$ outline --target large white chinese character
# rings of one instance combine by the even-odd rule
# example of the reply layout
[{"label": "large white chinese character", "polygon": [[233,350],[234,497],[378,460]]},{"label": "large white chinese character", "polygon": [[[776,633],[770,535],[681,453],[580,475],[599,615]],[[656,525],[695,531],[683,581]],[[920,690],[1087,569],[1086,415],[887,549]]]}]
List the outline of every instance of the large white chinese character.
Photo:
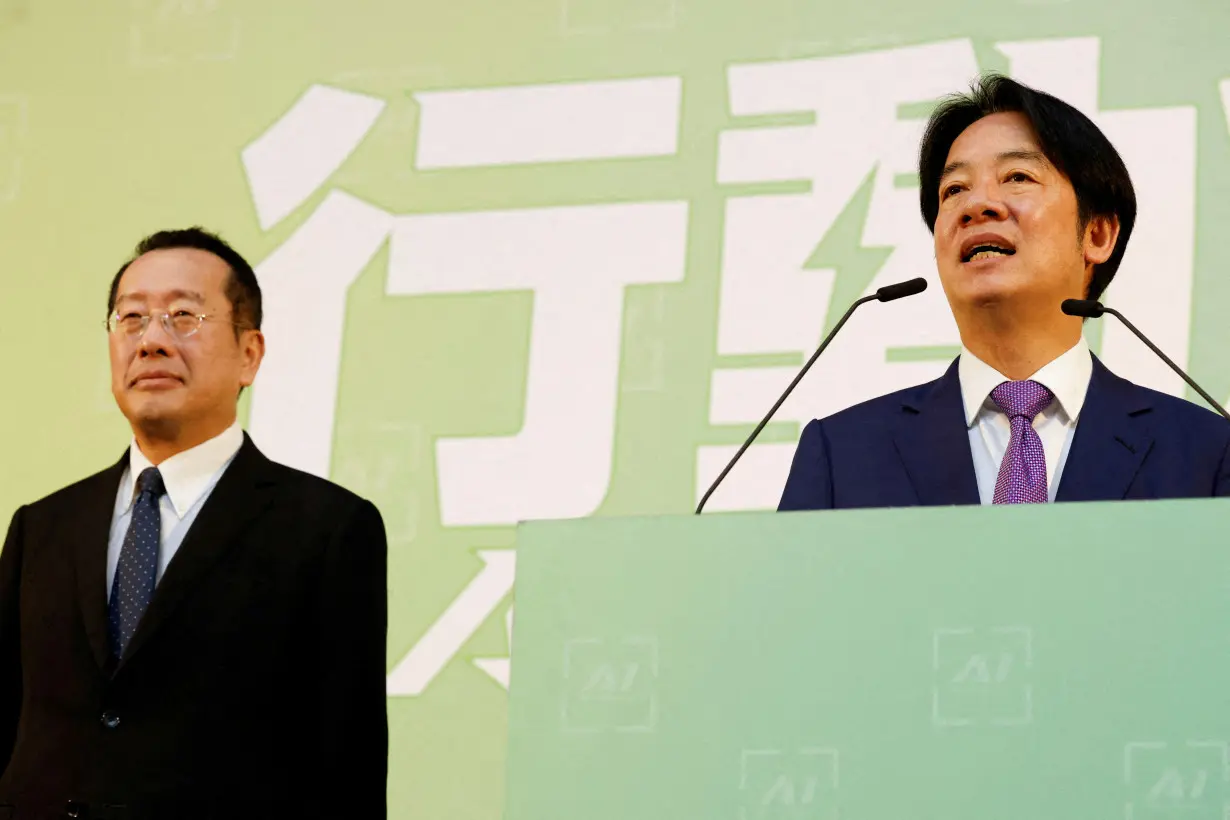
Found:
[{"label": "large white chinese character", "polygon": [[[844,303],[882,285],[923,275],[936,284],[929,234],[917,214],[916,186],[898,187],[897,176],[914,173],[922,120],[900,118],[901,105],[928,101],[965,85],[978,70],[971,44],[965,40],[855,55],[733,67],[730,72],[731,109],[737,115],[813,112],[814,125],[734,130],[722,134],[718,174],[720,183],[809,180],[810,192],[734,197],[728,201],[717,350],[722,355],[811,352],[821,338],[837,275],[857,276],[857,290],[837,288]],[[952,345],[956,333],[937,286],[918,297],[887,306],[869,305],[854,317],[777,415],[780,420],[802,421],[827,414],[894,387],[934,377],[940,362],[885,363],[885,349],[893,346]],[[712,382],[711,421],[715,424],[739,424],[758,420],[793,376],[798,367],[717,369]],[[713,510],[775,506],[795,445],[773,442],[753,447],[710,503]],[[850,247],[832,248],[820,243],[859,193],[867,204]],[[698,455],[698,495],[731,455],[732,447],[702,447]],[[865,269],[837,271],[827,263],[839,260]],[[864,248],[887,248],[890,252],[868,253]]]},{"label": "large white chinese character", "polygon": [[[400,217],[393,234],[387,292],[408,295],[526,290],[534,293],[524,425],[515,436],[442,440],[436,448],[442,522],[447,525],[499,525],[530,518],[580,517],[595,512],[607,492],[612,458],[624,290],[628,285],[676,282],[684,278],[688,206],[683,201],[525,209]],[[673,154],[676,150],[682,85],[678,77],[420,94],[422,122],[416,165],[433,168]]]},{"label": "large white chinese character", "polygon": [[[809,192],[732,197],[728,202],[718,341],[719,355],[811,353],[821,336],[826,322],[856,298],[887,284],[920,276],[937,285],[931,238],[919,216],[917,185],[898,182],[915,174],[923,120],[902,118],[901,106],[924,103],[967,86],[978,70],[971,42],[959,40],[855,55],[733,67],[730,73],[731,109],[736,115],[814,113],[813,125],[731,130],[722,135],[718,177],[722,184],[808,180]],[[1110,294],[1111,304],[1143,317],[1179,363],[1186,359],[1194,205],[1194,113],[1191,108],[1096,112],[1098,40],[1087,38],[999,44],[1015,77],[1068,100],[1091,115],[1120,149],[1137,186],[1140,214],[1123,267]],[[960,340],[938,285],[923,295],[882,307],[872,303],[860,310],[774,418],[804,423],[875,396],[939,376]],[[757,422],[794,375],[798,367],[720,368],[713,375],[710,420],[720,426]],[[752,447],[709,504],[711,509],[769,508],[777,504],[795,444],[767,443]],[[1102,350],[1110,366],[1132,379],[1178,394],[1182,386],[1147,350],[1127,344],[1122,329],[1106,327]],[[733,446],[700,447],[697,460],[697,497],[736,450]],[[836,226],[853,224],[862,228],[850,235]]]},{"label": "large white chinese character", "polygon": [[[1122,311],[1181,367],[1186,367],[1189,346],[1195,227],[1196,109],[1190,106],[1108,111],[1098,109],[1099,38],[1075,38],[999,44],[998,49],[1009,57],[1012,77],[1063,99],[1087,114],[1102,129],[1121,155],[1131,175],[1138,203],[1137,221],[1122,264],[1103,301]],[[1138,383],[1176,395],[1184,394],[1185,382],[1115,319],[1104,321],[1101,358],[1119,374]]]},{"label": "large white chinese character", "polygon": [[437,463],[442,522],[446,525],[510,524],[528,518],[579,517],[592,513],[604,498],[609,480],[613,445],[624,290],[627,285],[681,281],[684,273],[687,204],[668,202],[584,206],[476,213],[400,217],[393,235],[388,284],[389,294],[413,294],[533,290],[534,300],[524,423],[520,432],[510,437],[444,439],[437,444]]},{"label": "large white chinese character", "polygon": [[[386,293],[403,296],[521,290],[534,295],[523,428],[514,436],[445,439],[436,443],[441,521],[447,525],[508,525],[527,518],[577,517],[592,513],[605,497],[611,472],[624,293],[628,285],[679,282],[684,276],[688,210],[684,202],[653,202],[396,216],[334,189],[287,242],[258,266],[272,344],[254,393],[249,428],[272,458],[325,477],[330,471],[347,290],[387,239],[391,241]],[[668,155],[677,151],[681,90],[679,77],[421,93],[416,165],[419,170]],[[317,192],[366,136],[384,106],[380,100],[317,86],[242,154],[258,216],[265,229],[283,220]],[[390,694],[420,694],[512,590],[512,553],[486,550],[483,568],[389,675]],[[507,659],[478,659],[479,667],[507,686]]]}]

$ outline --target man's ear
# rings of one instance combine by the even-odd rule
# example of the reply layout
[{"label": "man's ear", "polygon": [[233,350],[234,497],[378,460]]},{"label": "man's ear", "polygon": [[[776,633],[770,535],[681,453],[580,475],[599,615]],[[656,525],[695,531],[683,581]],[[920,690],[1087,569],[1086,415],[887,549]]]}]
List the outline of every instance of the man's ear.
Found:
[{"label": "man's ear", "polygon": [[265,339],[262,332],[258,330],[244,330],[240,341],[241,355],[244,362],[240,376],[240,383],[242,387],[250,386],[254,381],[265,353]]},{"label": "man's ear", "polygon": [[1086,225],[1082,239],[1082,245],[1086,265],[1096,265],[1105,263],[1112,255],[1116,246],[1120,228],[1120,224],[1117,215],[1094,215]]}]

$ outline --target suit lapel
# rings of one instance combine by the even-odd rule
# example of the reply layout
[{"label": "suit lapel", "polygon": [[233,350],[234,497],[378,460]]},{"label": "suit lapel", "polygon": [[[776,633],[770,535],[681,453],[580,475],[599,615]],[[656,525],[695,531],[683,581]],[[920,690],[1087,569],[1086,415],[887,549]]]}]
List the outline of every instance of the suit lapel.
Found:
[{"label": "suit lapel", "polygon": [[262,455],[245,432],[244,441],[235,457],[210,494],[156,587],[152,600],[131,640],[120,668],[127,664],[189,593],[196,589],[202,576],[234,545],[245,528],[272,503],[275,482],[271,462]]},{"label": "suit lapel", "polygon": [[126,450],[124,456],[114,465],[91,479],[94,485],[84,492],[84,499],[80,508],[72,510],[69,516],[69,540],[74,560],[78,602],[88,643],[100,669],[107,669],[110,650],[107,633],[108,613],[108,591],[106,587],[106,572],[110,530],[120,482],[128,462],[128,455]]},{"label": "suit lapel", "polygon": [[977,483],[969,441],[956,362],[954,362],[940,379],[920,388],[916,394],[903,401],[900,419],[894,437],[896,447],[921,505],[979,504]]},{"label": "suit lapel", "polygon": [[1152,401],[1149,392],[1111,373],[1095,355],[1088,392],[1082,408],[1056,497],[1056,501],[1122,500],[1154,444],[1143,423],[1151,411]]}]

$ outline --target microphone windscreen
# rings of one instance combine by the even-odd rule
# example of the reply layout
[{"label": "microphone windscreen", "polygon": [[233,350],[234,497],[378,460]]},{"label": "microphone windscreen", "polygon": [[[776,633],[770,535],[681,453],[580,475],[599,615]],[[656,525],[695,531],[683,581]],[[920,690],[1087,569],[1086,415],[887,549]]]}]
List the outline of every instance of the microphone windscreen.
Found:
[{"label": "microphone windscreen", "polygon": [[927,289],[928,283],[924,278],[920,277],[879,288],[875,294],[879,301],[885,302],[914,295],[922,292]]},{"label": "microphone windscreen", "polygon": [[1104,309],[1101,303],[1095,300],[1089,300],[1067,299],[1061,305],[1062,312],[1068,315],[1089,318],[1097,318],[1103,315]]}]

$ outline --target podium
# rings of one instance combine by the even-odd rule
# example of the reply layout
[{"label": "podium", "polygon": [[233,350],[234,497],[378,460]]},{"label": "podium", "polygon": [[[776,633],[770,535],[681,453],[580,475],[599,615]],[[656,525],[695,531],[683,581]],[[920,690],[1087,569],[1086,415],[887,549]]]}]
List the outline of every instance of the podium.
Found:
[{"label": "podium", "polygon": [[505,820],[1089,820],[1230,819],[1230,500],[1199,500],[593,519],[525,523],[519,529]]}]

